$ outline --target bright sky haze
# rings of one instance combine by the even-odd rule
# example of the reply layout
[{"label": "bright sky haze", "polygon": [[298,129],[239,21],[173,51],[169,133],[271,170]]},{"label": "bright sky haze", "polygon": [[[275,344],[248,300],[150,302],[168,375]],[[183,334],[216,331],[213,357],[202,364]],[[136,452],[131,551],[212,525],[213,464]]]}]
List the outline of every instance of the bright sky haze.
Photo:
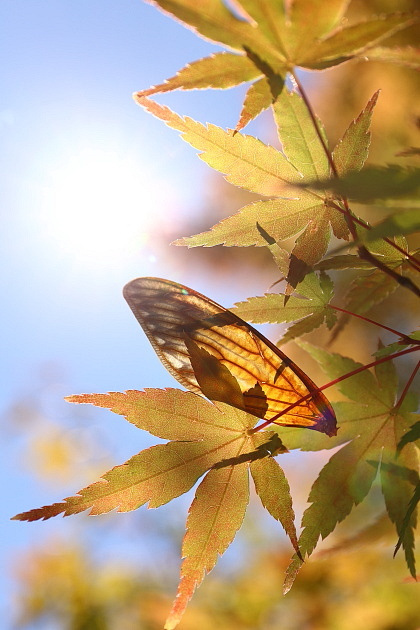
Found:
[{"label": "bright sky haze", "polygon": [[[101,409],[93,426],[83,427],[84,412],[65,403],[62,396],[75,393],[177,386],[161,365],[120,294],[124,284],[136,276],[150,275],[167,277],[211,294],[196,269],[177,262],[167,243],[156,242],[160,226],[173,225],[181,215],[194,212],[209,168],[196,158],[194,150],[180,140],[178,135],[135,105],[131,93],[166,79],[187,63],[218,49],[140,0],[42,0],[3,0],[0,5],[1,44],[2,48],[0,122],[2,146],[1,193],[2,236],[1,263],[3,366],[1,384],[1,408],[5,424],[3,467],[7,505],[1,524],[1,551],[9,578],[20,551],[71,531],[70,519],[31,524],[8,521],[14,513],[59,500],[97,477],[97,473],[125,460],[144,446],[140,432]],[[86,459],[104,442],[104,452],[108,452],[111,439],[116,460],[99,463],[91,477],[54,484],[36,476],[26,441],[42,440],[42,432],[60,431],[50,419],[67,431],[85,432]],[[173,94],[171,104],[177,112],[225,126],[234,126],[240,109],[240,94],[204,95]],[[11,589],[5,577],[0,600],[2,620],[9,620]],[[221,301],[228,291],[215,287],[210,297]]]}]

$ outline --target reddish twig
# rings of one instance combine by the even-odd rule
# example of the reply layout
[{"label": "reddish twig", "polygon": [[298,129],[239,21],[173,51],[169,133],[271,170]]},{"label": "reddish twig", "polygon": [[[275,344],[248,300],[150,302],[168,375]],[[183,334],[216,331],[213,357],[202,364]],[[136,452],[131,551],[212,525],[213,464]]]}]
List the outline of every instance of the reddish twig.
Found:
[{"label": "reddish twig", "polygon": [[[413,348],[409,348],[374,361],[368,364],[361,366],[350,372],[337,378],[316,389],[320,392],[342,381],[347,379],[372,367],[418,350],[420,349],[417,346]],[[250,433],[254,433],[263,429],[273,423],[281,417],[303,402],[313,397],[313,393],[309,393],[292,404],[271,419],[264,422],[250,431]]]}]

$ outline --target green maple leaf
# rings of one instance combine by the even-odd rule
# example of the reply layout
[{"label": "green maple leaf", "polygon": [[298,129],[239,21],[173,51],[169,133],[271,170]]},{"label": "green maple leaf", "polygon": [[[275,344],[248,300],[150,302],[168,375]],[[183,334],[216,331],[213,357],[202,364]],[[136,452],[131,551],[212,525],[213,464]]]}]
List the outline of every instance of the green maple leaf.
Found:
[{"label": "green maple leaf", "polygon": [[407,444],[420,440],[420,420],[412,426],[408,432],[404,434],[399,443],[397,448],[398,452],[402,450]]},{"label": "green maple leaf", "polygon": [[337,319],[335,313],[328,305],[333,296],[333,284],[326,274],[318,277],[314,272],[306,276],[296,289],[296,295],[289,296],[286,302],[284,294],[266,294],[262,296],[253,297],[244,302],[237,303],[232,310],[242,318],[253,323],[278,323],[296,321],[296,323],[290,327],[281,340],[282,344],[311,331],[325,323],[330,329]]},{"label": "green maple leaf", "polygon": [[91,394],[68,397],[69,402],[88,403],[107,408],[126,417],[129,422],[158,436],[172,441],[148,448],[103,475],[101,479],[61,502],[35,509],[16,515],[13,519],[31,521],[50,518],[59,514],[66,516],[88,510],[90,514],[102,514],[115,509],[123,513],[135,509],[147,502],[149,507],[157,507],[188,491],[204,475],[189,511],[186,532],[182,548],[183,561],[177,597],[166,624],[166,628],[173,628],[179,621],[194,591],[232,541],[242,522],[249,499],[249,468],[264,507],[282,524],[299,556],[290,489],[282,469],[273,459],[273,455],[286,451],[276,433],[271,431],[250,432],[257,419],[224,403],[213,404],[198,395],[178,390],[150,390],[140,392],[131,390],[125,393]]},{"label": "green maple leaf", "polygon": [[337,255],[326,258],[314,265],[314,269],[323,271],[328,270],[358,269],[367,269],[371,270],[375,268],[372,262],[362,259],[358,256],[350,254],[344,254],[342,255]]},{"label": "green maple leaf", "polygon": [[[275,198],[259,201],[244,207],[235,214],[215,225],[208,231],[194,236],[178,239],[175,244],[189,247],[222,245],[229,246],[267,246],[268,242],[279,244],[286,239],[298,235],[290,256],[286,277],[291,287],[296,287],[308,271],[320,261],[326,252],[332,234],[341,239],[349,240],[349,230],[345,217],[346,212],[339,198],[334,198],[328,190],[323,191],[311,189],[311,183],[328,181],[330,167],[326,151],[327,142],[321,122],[317,121],[317,131],[302,98],[297,94],[283,90],[273,107],[284,154],[247,136],[225,132],[214,126],[203,127],[189,119],[182,119],[165,108],[153,104],[145,98],[139,99],[140,103],[171,126],[183,132],[183,138],[202,151],[201,158],[214,168],[224,173],[229,182],[260,194]],[[352,122],[337,146],[334,154],[338,164],[338,172],[344,174],[350,169],[361,169],[367,156],[370,139],[369,126],[378,95],[375,93],[357,119]],[[305,182],[309,183],[306,189],[298,188]]]},{"label": "green maple leaf", "polygon": [[[399,528],[400,535],[397,544],[395,548],[394,557],[406,538],[410,536],[410,532],[409,529],[412,522],[416,523],[416,517],[415,513],[418,505],[420,501],[420,482],[417,482],[417,484],[413,494],[413,496],[408,505],[408,508],[403,520]],[[414,564],[411,572],[416,579]]]},{"label": "green maple leaf", "polygon": [[[418,205],[418,197],[420,190],[420,169],[413,167],[409,168],[394,164],[390,164],[386,166],[378,166],[370,165],[362,170],[352,170],[348,168],[339,178],[335,178],[319,180],[313,179],[307,182],[301,182],[302,186],[308,186],[315,189],[331,189],[335,194],[345,196],[354,201],[366,204],[377,200],[400,199],[409,200],[413,206]],[[408,215],[402,219],[401,227],[406,229],[411,227],[412,231],[419,229],[418,213],[416,222],[415,217]],[[383,234],[374,234],[368,238],[373,239]],[[334,152],[335,163],[339,162]],[[349,152],[348,157],[352,157]]]},{"label": "green maple leaf", "polygon": [[[361,314],[367,312],[373,305],[378,304],[395,291],[399,286],[398,281],[378,268],[359,273],[351,282],[345,297],[344,308],[348,311]],[[402,251],[399,251],[390,244],[382,240],[373,241],[369,246],[369,251],[386,266],[391,269],[396,271],[408,268],[408,263],[404,252],[407,251],[407,244],[404,237],[398,237],[395,241]],[[345,317],[343,321],[347,321]]]},{"label": "green maple leaf", "polygon": [[420,57],[418,48],[410,46],[388,47],[376,46],[366,51],[365,56],[366,60],[373,61],[391,62],[405,66],[416,70],[420,69]]},{"label": "green maple leaf", "polygon": [[[315,266],[320,269],[338,269],[353,268],[363,270],[354,277],[350,283],[344,299],[344,308],[347,312],[362,314],[367,312],[374,306],[380,303],[397,290],[400,285],[396,278],[384,272],[370,261],[362,260],[350,255],[346,255],[324,260]],[[404,237],[396,237],[390,243],[380,239],[367,244],[368,250],[379,263],[392,271],[398,273],[402,272],[400,278],[411,272],[410,259],[406,256],[407,248],[407,243]],[[340,317],[334,331],[334,337],[337,337],[349,320],[349,315],[345,314]],[[387,352],[385,349],[378,352]],[[364,237],[367,232],[363,231]],[[397,247],[392,246],[394,242]]]},{"label": "green maple leaf", "polygon": [[[367,158],[371,139],[370,127],[373,111],[378,99],[379,91],[376,91],[373,95],[365,107],[356,119],[352,121],[342,137],[337,144],[333,152],[333,160],[339,177],[334,179],[341,180],[348,172],[356,173],[361,170],[365,163]],[[341,190],[338,194],[343,194]]]},{"label": "green maple leaf", "polygon": [[139,92],[139,97],[179,89],[183,90],[208,88],[225,89],[250,81],[254,81],[246,95],[237,130],[245,125],[273,102],[281,91],[286,74],[296,67],[318,70],[334,66],[354,58],[365,58],[370,54],[375,61],[381,53],[383,59],[413,67],[418,65],[418,55],[414,49],[387,48],[386,39],[395,33],[415,23],[418,19],[415,13],[399,13],[377,16],[355,24],[344,21],[344,14],[348,4],[346,0],[335,0],[329,3],[327,12],[322,4],[307,0],[292,3],[287,9],[283,1],[263,0],[243,0],[235,4],[241,16],[233,14],[221,0],[155,0],[153,4],[194,30],[199,35],[213,42],[226,46],[235,52],[220,52],[189,64],[163,83]]},{"label": "green maple leaf", "polygon": [[[338,0],[330,4],[327,12],[322,4],[307,0],[289,3],[270,0],[243,0],[234,7],[240,14],[233,13],[221,0],[157,0],[154,4],[206,38],[227,46],[235,52],[220,52],[188,65],[165,83],[136,93],[136,101],[171,126],[182,131],[184,139],[203,152],[201,158],[225,175],[228,181],[249,190],[272,198],[243,208],[235,215],[212,227],[208,232],[177,240],[176,244],[191,247],[221,244],[228,246],[267,246],[260,228],[279,244],[292,236],[296,238],[286,276],[289,293],[325,255],[332,235],[347,240],[354,235],[356,218],[352,216],[343,195],[360,199],[414,194],[418,180],[417,171],[392,172],[369,168],[361,171],[367,156],[370,140],[369,125],[379,93],[375,93],[357,119],[352,122],[331,157],[322,125],[310,109],[297,94],[290,94],[284,87],[285,76],[297,67],[320,69],[331,67],[353,58],[363,58],[371,51],[375,59],[381,49],[388,59],[414,67],[418,64],[414,50],[388,49],[386,39],[419,21],[419,13],[396,13],[378,16],[353,24],[343,19],[348,2]],[[175,89],[228,88],[246,81],[254,81],[246,96],[237,131],[241,129],[262,110],[272,105],[285,155],[247,136],[237,137],[214,126],[201,127],[189,118],[182,119],[165,108],[150,103],[146,96]],[[372,238],[413,232],[418,222],[412,211],[396,221],[392,218],[377,227]],[[395,283],[390,272],[382,287],[381,295],[387,295]],[[296,186],[307,186],[307,191],[297,191]],[[415,290],[410,280],[406,284]]]},{"label": "green maple leaf", "polygon": [[409,234],[413,234],[420,231],[420,213],[418,208],[414,209],[403,210],[384,219],[369,230],[364,236],[367,242],[385,237],[390,237]]},{"label": "green maple leaf", "polygon": [[[356,505],[366,497],[379,469],[386,509],[390,519],[395,525],[397,533],[401,537],[407,564],[412,575],[415,575],[414,545],[415,509],[410,512],[408,525],[406,517],[413,489],[418,481],[419,464],[417,450],[410,442],[396,460],[398,445],[413,423],[412,402],[401,406],[398,410],[394,409],[397,398],[398,382],[393,364],[389,361],[376,366],[375,373],[364,371],[340,382],[337,387],[352,401],[336,403],[335,410],[340,419],[340,440],[350,440],[348,444],[335,453],[320,473],[312,488],[309,497],[310,507],[305,511],[302,521],[303,530],[299,540],[299,547],[303,556],[312,554],[320,537],[324,540]],[[319,363],[330,377],[338,377],[362,366],[351,360],[331,354],[307,344],[302,344]],[[295,555],[287,571],[284,589],[286,593],[291,587],[302,564],[302,559]],[[281,436],[288,448],[299,447],[299,434],[288,435],[282,431]]]},{"label": "green maple leaf", "polygon": [[398,341],[385,346],[380,347],[374,354],[375,357],[380,358],[387,356],[395,352],[397,352],[410,346],[411,345],[420,345],[420,331],[413,331],[410,336],[404,337]]},{"label": "green maple leaf", "polygon": [[[409,535],[409,529],[417,508],[417,506],[420,501],[420,481],[418,481],[414,491],[413,496],[408,505],[407,511],[399,528],[399,538],[395,550],[394,557],[403,543],[407,534]],[[416,442],[420,442],[420,421],[417,421],[410,429],[408,432],[403,435],[397,446],[397,450],[398,454],[406,445]]]}]

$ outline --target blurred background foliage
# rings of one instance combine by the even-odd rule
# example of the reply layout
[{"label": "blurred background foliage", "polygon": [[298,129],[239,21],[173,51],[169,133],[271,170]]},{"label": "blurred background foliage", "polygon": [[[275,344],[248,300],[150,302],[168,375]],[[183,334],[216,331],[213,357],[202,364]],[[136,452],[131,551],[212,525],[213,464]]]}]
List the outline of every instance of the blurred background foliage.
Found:
[{"label": "blurred background foliage", "polygon": [[[420,628],[419,585],[410,581],[401,553],[392,561],[395,532],[384,530],[380,520],[364,536],[352,541],[352,535],[378,518],[378,490],[338,529],[342,542],[336,536],[327,546],[338,545],[335,553],[320,552],[307,562],[289,595],[281,597],[283,575],[292,551],[254,505],[234,552],[208,577],[195,596],[181,624],[182,629],[256,630],[270,628],[282,630],[348,630],[360,627],[369,630],[415,630]],[[181,516],[170,510],[154,512],[141,511],[127,515],[110,514],[101,521],[82,516],[73,518],[73,533],[68,537],[54,538],[29,547],[7,567],[15,582],[14,613],[15,629],[35,628],[65,630],[153,630],[162,627],[175,592],[180,539],[185,511],[183,506]],[[373,118],[370,162],[380,164],[390,162],[410,165],[416,158],[394,157],[400,150],[419,145],[420,123],[420,76],[396,65],[359,62],[348,63],[322,73],[304,73],[304,83],[333,145],[377,89],[382,91]],[[72,492],[105,471],[115,459],[114,447],[94,422],[95,414],[83,408],[71,409],[66,419],[41,405],[45,382],[38,390],[16,402],[6,424],[5,441],[21,440],[28,474],[48,483],[71,484]],[[261,288],[277,280],[275,267],[265,249],[216,248],[177,251],[185,265],[198,265],[217,282],[234,283],[236,276],[258,276]],[[225,183],[223,179],[210,173],[207,190],[203,191],[203,203],[191,220],[161,227],[153,240],[157,248],[181,236],[201,232],[253,199],[250,195]],[[332,348],[363,362],[377,346],[377,332],[351,321]],[[386,310],[388,325],[407,330],[414,328],[414,295],[400,288],[369,315],[380,320]],[[289,473],[298,514],[302,513],[310,483],[329,454],[313,454],[292,462]],[[370,14],[418,9],[417,0],[353,0],[348,16],[354,20]],[[118,537],[128,536],[132,546],[152,544],[153,556],[135,561],[118,546],[114,552],[100,540],[112,530]],[[395,45],[418,44],[420,32],[416,26],[394,35]],[[365,219],[376,221],[382,216],[383,209],[356,207]],[[267,141],[276,144],[274,128],[266,114],[262,118]],[[289,351],[293,359],[300,361],[300,350]],[[338,301],[347,286],[337,286]],[[62,379],[58,389],[68,394]],[[412,238],[410,248],[420,245]],[[316,367],[310,372],[317,381]],[[323,333],[316,331],[318,343]]]},{"label": "blurred background foliage", "polygon": [[[290,558],[290,549],[279,542],[271,550],[262,548],[244,535],[248,550],[240,565],[233,570],[215,569],[196,594],[182,622],[184,630],[219,628],[223,630],[261,630],[270,628],[281,630],[352,630],[358,626],[372,630],[417,630],[420,626],[420,612],[418,604],[418,584],[403,579],[406,571],[401,555],[390,567],[390,548],[378,549],[371,545],[367,548],[355,550],[343,549],[342,553],[333,556],[320,554],[307,563],[291,592],[283,598],[281,594],[284,573]],[[36,627],[75,630],[157,630],[162,627],[171,603],[175,586],[174,576],[145,567],[125,565],[123,560],[100,558],[86,545],[76,541],[52,540],[47,546],[31,549],[24,557],[19,558],[13,570],[19,585],[16,603],[16,628]]]}]

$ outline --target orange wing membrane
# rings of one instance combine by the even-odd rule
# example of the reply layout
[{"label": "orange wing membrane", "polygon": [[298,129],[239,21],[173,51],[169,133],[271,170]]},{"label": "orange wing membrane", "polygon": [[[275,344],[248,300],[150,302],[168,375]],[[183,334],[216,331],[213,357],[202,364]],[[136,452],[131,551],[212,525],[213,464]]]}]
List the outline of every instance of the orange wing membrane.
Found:
[{"label": "orange wing membrane", "polygon": [[336,418],[330,403],[313,382],[299,367],[259,332],[233,313],[195,291],[184,286],[164,279],[146,277],[133,280],[124,287],[123,292],[125,298],[163,364],[174,377],[190,391],[204,395],[212,400],[227,403],[260,418],[280,425],[314,429],[331,436],[336,435]]}]

